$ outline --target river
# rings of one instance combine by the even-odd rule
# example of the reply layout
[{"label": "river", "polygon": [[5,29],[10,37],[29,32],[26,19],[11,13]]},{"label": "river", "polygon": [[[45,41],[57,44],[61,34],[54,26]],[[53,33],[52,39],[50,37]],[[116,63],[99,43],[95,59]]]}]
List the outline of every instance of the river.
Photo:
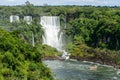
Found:
[{"label": "river", "polygon": [[[44,61],[43,61],[52,71],[56,80],[120,80],[120,76],[116,73],[118,73],[118,70],[117,70],[111,66],[103,65],[96,63],[84,61],[68,60],[68,61],[52,60],[46,60]],[[92,65],[97,65],[97,68],[92,70],[90,70],[90,67],[94,66]]]}]

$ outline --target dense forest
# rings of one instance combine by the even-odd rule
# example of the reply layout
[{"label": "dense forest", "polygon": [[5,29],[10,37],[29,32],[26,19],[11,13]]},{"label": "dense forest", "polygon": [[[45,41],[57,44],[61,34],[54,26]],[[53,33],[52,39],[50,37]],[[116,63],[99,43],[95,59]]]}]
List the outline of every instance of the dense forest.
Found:
[{"label": "dense forest", "polygon": [[43,48],[46,46],[40,46],[42,47],[42,51],[36,47],[32,47],[31,45],[27,43],[21,38],[20,37],[20,33],[16,31],[15,31],[11,33],[5,31],[1,29],[0,30],[0,70],[1,68],[0,73],[0,80],[53,80],[52,74],[50,70],[50,69],[46,68],[48,67],[44,65],[43,64],[41,60],[42,58],[42,54],[45,49]]},{"label": "dense forest", "polygon": [[[43,64],[39,64],[37,63],[41,63],[41,56],[45,55],[50,56],[60,55],[59,54],[56,49],[54,49],[46,45],[42,45],[42,36],[44,32],[40,24],[40,16],[60,16],[61,28],[62,26],[61,31],[63,31],[67,39],[67,45],[63,47],[65,47],[67,51],[71,53],[71,58],[82,59],[88,59],[93,60],[91,59],[99,60],[103,62],[109,62],[109,64],[120,64],[120,11],[120,7],[116,7],[116,6],[112,7],[102,6],[104,7],[96,6],[98,7],[92,6],[51,6],[47,5],[43,6],[35,6],[32,4],[26,1],[25,5],[17,6],[0,6],[0,27],[9,32],[6,32],[2,30],[0,32],[0,54],[2,58],[0,58],[1,70],[0,75],[2,76],[1,79],[5,79],[17,76],[21,80],[21,78],[24,78],[28,77],[32,78],[35,75],[41,79],[45,80],[44,77],[47,79],[45,76],[51,77],[50,80],[52,79],[52,78],[49,71]],[[9,19],[10,15],[17,15],[20,17],[20,21],[16,22],[10,23]],[[23,19],[24,16],[32,16],[33,20],[31,24],[27,24]],[[32,41],[32,37],[31,33],[35,35],[35,47],[31,47]],[[20,71],[21,67],[22,67],[22,72],[16,73],[16,71]],[[44,72],[37,72],[37,70],[44,70]],[[36,74],[31,73],[32,69]],[[37,74],[42,74],[40,73],[45,73],[41,76]],[[12,56],[8,58],[7,56]],[[22,75],[26,75],[22,77],[21,77]],[[33,74],[33,76],[32,75],[28,74]],[[20,44],[23,43],[25,44]],[[20,58],[23,57],[25,58]],[[8,72],[10,71],[11,73]],[[32,80],[34,79],[29,79]]]}]

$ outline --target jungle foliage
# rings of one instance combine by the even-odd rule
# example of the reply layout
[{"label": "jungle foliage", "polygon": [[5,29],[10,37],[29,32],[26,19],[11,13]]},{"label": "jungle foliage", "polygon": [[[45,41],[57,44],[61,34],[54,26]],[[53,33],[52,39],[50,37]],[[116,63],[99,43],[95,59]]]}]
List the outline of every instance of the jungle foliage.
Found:
[{"label": "jungle foliage", "polygon": [[53,80],[52,74],[50,70],[50,69],[46,68],[48,67],[44,65],[41,60],[42,58],[42,52],[38,49],[36,48],[38,47],[33,47],[29,44],[27,43],[21,38],[19,37],[21,36],[19,32],[17,31],[15,31],[11,33],[9,33],[1,29],[0,30],[0,80]]}]

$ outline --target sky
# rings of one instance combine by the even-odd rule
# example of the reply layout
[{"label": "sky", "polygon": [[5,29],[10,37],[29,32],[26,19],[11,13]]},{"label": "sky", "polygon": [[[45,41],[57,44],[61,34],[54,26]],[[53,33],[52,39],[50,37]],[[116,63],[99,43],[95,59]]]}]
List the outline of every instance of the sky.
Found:
[{"label": "sky", "polygon": [[0,0],[0,5],[12,5],[10,6],[15,5],[21,5],[25,4],[26,1],[28,1],[33,4],[36,5],[41,5],[45,4],[52,5],[83,5],[81,6],[85,5],[100,6],[120,6],[120,0]]}]

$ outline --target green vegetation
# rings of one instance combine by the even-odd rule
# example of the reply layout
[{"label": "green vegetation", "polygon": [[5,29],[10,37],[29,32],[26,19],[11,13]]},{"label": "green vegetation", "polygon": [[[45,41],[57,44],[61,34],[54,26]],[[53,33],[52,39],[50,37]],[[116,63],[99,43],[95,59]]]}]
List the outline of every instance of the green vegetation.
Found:
[{"label": "green vegetation", "polygon": [[[39,25],[40,21],[39,17],[44,15],[55,16],[60,16],[61,26],[62,26],[62,30],[65,34],[68,40],[68,45],[66,45],[66,50],[71,53],[71,57],[77,57],[77,59],[82,59],[86,58],[91,59],[95,59],[99,60],[104,61],[108,59],[109,62],[112,62],[116,64],[120,64],[120,56],[119,58],[120,52],[120,7],[109,7],[105,6],[101,7],[99,6],[95,7],[91,6],[48,6],[35,6],[32,4],[28,2],[25,3],[27,4],[20,6],[0,6],[0,25],[4,27],[1,27],[6,30],[11,31],[17,30],[20,34],[19,36],[27,43],[31,44],[32,36],[32,32],[35,36],[35,42],[36,46],[40,51],[43,55],[49,56],[53,56],[58,55],[60,54],[55,50],[57,49],[49,48],[51,47],[44,45],[45,46],[41,46],[42,40],[42,36],[44,33],[42,28],[40,24]],[[20,22],[16,22],[11,24],[9,21],[9,16],[11,15],[16,15],[20,16]],[[22,20],[25,15],[31,16],[33,17],[33,21],[32,24],[26,24],[26,22]],[[8,42],[4,42],[5,44]],[[66,28],[64,27],[65,25],[66,27]]]},{"label": "green vegetation", "polygon": [[115,66],[118,68],[120,67],[115,65],[120,65],[120,56],[119,58],[120,54],[120,50],[116,51],[114,50],[110,50],[103,48],[105,49],[95,48],[89,47],[85,44],[68,44],[67,47],[68,50],[71,54],[71,58],[74,58],[78,60],[86,60],[100,63],[104,64],[113,65],[111,66]]},{"label": "green vegetation", "polygon": [[[53,15],[60,16],[61,23],[62,27],[64,27],[66,21],[67,28],[64,30],[65,34],[72,37],[72,41],[78,43],[83,43],[87,44],[87,45],[95,48],[97,47],[101,48],[105,48],[113,50],[119,50],[120,48],[120,42],[119,38],[120,30],[120,19],[119,21],[120,15],[120,8],[118,7],[101,7],[83,6],[35,6],[32,4],[28,2],[25,2],[27,3],[23,6],[0,6],[0,25],[5,27],[2,28],[12,31],[16,29],[19,30],[24,30],[23,35],[27,41],[28,42],[30,43],[31,37],[32,36],[30,36],[32,32],[35,34],[37,43],[38,42],[41,42],[40,39],[37,39],[39,34],[41,36],[43,33],[42,31],[39,23],[40,23],[39,17],[42,15]],[[16,15],[20,16],[21,21],[20,24],[13,24],[11,25],[9,21],[9,16],[12,15]],[[22,20],[24,16],[29,15],[33,17],[33,23],[36,23],[32,25],[24,25],[25,22]],[[22,29],[21,28],[20,26],[22,26]],[[42,37],[38,37],[40,38]]]},{"label": "green vegetation", "polygon": [[24,43],[26,42],[22,40],[24,39],[19,38],[20,35],[18,31],[15,31],[11,33],[9,33],[1,29],[0,30],[0,70],[1,68],[0,73],[0,80],[53,80],[52,74],[48,68],[44,65],[43,64],[41,61],[42,56],[40,50],[35,47],[33,47],[27,43]]},{"label": "green vegetation", "polygon": [[36,45],[42,42],[42,34],[44,34],[43,30],[41,26],[38,22],[37,19],[34,19],[32,23],[33,24],[28,24],[24,21],[22,21],[18,23],[14,22],[16,23],[12,23],[11,27],[12,26],[10,29],[11,31],[15,31],[16,30],[20,32],[21,34],[21,36],[27,43],[32,44],[32,36],[33,38],[32,33],[34,36],[35,45]]},{"label": "green vegetation", "polygon": [[39,48],[42,53],[43,57],[46,56],[56,56],[61,55],[61,53],[57,51],[58,50],[47,45],[41,45],[43,46],[39,45],[38,46],[38,50]]}]

